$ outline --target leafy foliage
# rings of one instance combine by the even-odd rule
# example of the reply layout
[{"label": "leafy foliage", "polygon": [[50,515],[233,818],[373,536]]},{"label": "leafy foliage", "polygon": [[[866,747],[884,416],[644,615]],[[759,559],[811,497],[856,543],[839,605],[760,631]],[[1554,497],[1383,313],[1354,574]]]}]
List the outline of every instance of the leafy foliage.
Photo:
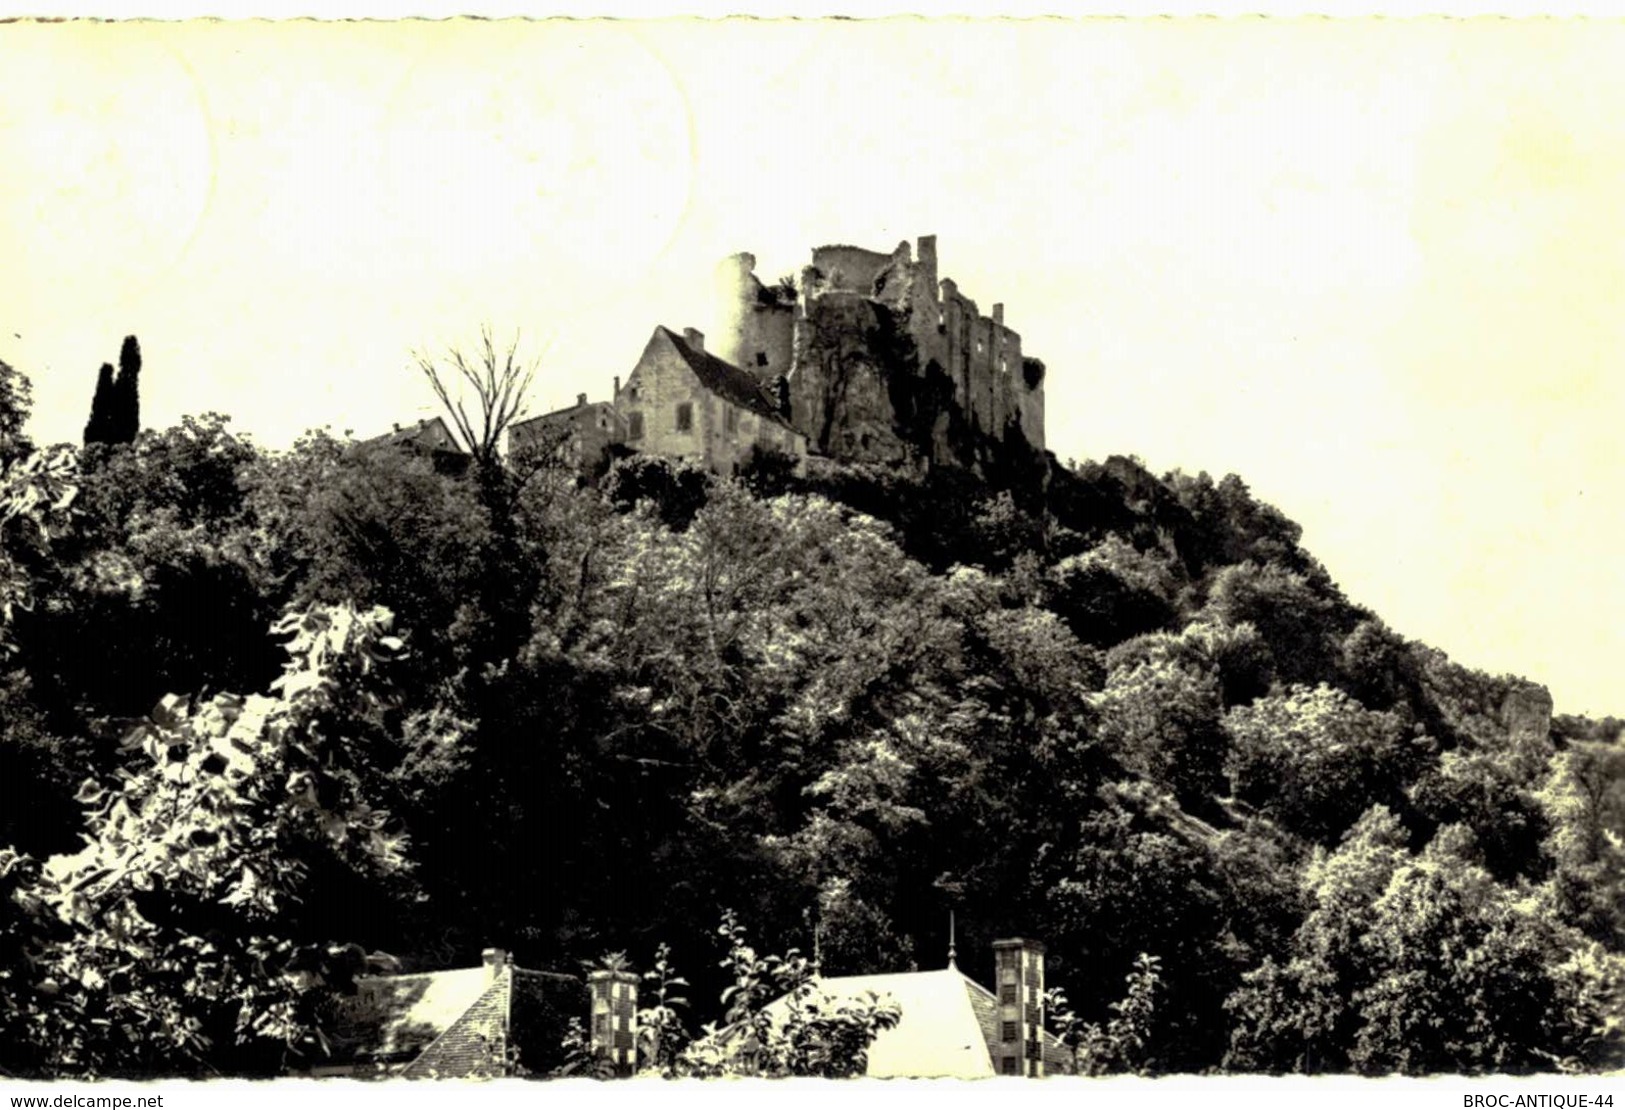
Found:
[{"label": "leafy foliage", "polygon": [[[828,972],[885,972],[940,960],[954,911],[963,955],[1004,934],[1043,936],[1075,1001],[1070,1030],[1091,1070],[1427,1072],[1619,1067],[1619,958],[1625,947],[1625,800],[1617,721],[1556,716],[1532,683],[1469,671],[1352,605],[1299,543],[1299,529],[1235,478],[1152,474],[1133,458],[1081,464],[987,456],[981,472],[830,465],[806,474],[766,457],[732,481],[659,458],[621,458],[600,480],[499,458],[459,475],[408,453],[313,432],[287,451],[265,451],[210,415],[116,443],[39,451],[26,439],[27,379],[0,365],[0,840],[0,1066],[28,1075],[271,1073],[322,1053],[327,997],[374,947],[438,968],[498,940],[553,968],[614,948],[645,971],[642,1060],[662,1073],[852,1074],[889,1011],[822,998],[804,956],[760,957],[732,917],[718,935],[698,925],[731,904],[779,949],[814,937]],[[677,976],[671,953],[704,950],[721,936],[728,957]],[[913,413],[930,417],[936,384],[922,382]]]},{"label": "leafy foliage", "polygon": [[314,1009],[324,983],[343,982],[359,962],[349,948],[320,940],[322,880],[339,875],[391,875],[406,867],[404,837],[393,826],[364,753],[382,734],[379,668],[402,650],[383,610],[360,612],[339,608],[289,614],[274,631],[287,638],[288,665],[267,696],[166,697],[123,743],[138,761],[107,782],[87,779],[77,797],[87,811],[83,849],[50,859],[20,899],[45,925],[36,959],[47,971],[33,990],[52,999],[30,1037],[45,1039],[50,1070],[121,1075],[185,1072],[204,1059],[216,1070],[276,1072],[289,1052],[317,1046]]},{"label": "leafy foliage", "polygon": [[1046,1013],[1057,1028],[1063,1042],[1073,1053],[1080,1074],[1092,1076],[1126,1073],[1149,1074],[1154,1071],[1152,1048],[1152,1022],[1160,979],[1158,957],[1141,952],[1126,979],[1127,990],[1124,997],[1111,1004],[1112,1018],[1104,1024],[1085,1022],[1070,1009],[1063,991],[1052,987],[1046,994]]}]

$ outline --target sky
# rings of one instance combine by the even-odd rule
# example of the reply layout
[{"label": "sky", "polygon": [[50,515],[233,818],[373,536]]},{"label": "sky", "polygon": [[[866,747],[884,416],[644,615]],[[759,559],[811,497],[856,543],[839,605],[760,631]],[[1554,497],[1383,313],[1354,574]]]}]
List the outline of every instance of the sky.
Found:
[{"label": "sky", "polygon": [[1464,664],[1548,684],[1560,712],[1625,713],[1615,674],[1625,631],[1625,576],[1613,572],[1625,506],[1616,431],[1625,415],[1625,204],[1625,22],[1173,19],[1026,20],[0,24],[0,356],[33,378],[37,440],[79,438],[99,367],[131,332],[142,341],[144,423],[218,410],[259,443],[280,448],[315,425],[367,435],[433,411],[410,356],[470,342],[485,322],[540,360],[532,412],[608,395],[657,324],[713,330],[712,271],[723,256],[748,249],[765,281],[801,268],[815,244],[848,242],[880,250],[935,233],[941,271],[985,309],[1000,301],[1025,350],[1047,363],[1048,444],[1062,460],[1135,454],[1154,471],[1233,472],[1304,528],[1304,541],[1352,599]]}]

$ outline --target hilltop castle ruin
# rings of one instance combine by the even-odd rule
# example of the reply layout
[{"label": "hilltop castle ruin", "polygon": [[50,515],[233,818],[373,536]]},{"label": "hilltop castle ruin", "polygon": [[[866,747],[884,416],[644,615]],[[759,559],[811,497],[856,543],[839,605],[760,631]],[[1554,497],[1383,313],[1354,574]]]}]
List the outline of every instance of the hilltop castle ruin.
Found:
[{"label": "hilltop castle ruin", "polygon": [[[1044,364],[1022,353],[1020,334],[1005,326],[1002,303],[984,317],[952,280],[938,278],[935,236],[923,236],[913,248],[905,241],[889,254],[843,245],[817,247],[798,279],[763,285],[749,253],[732,255],[716,270],[720,341],[708,352],[702,332],[658,328],[624,384],[617,377],[609,416],[594,420],[626,447],[695,462],[722,473],[732,473],[756,447],[838,461],[978,467],[1002,452],[1044,450]],[[514,426],[515,441],[537,440],[579,423],[579,405]]]},{"label": "hilltop castle ruin", "polygon": [[[792,420],[816,451],[843,459],[888,461],[896,456],[911,413],[898,412],[896,374],[912,374],[927,388],[941,380],[952,386],[951,400],[973,432],[1000,442],[1015,434],[1036,450],[1044,449],[1044,363],[1023,355],[1019,333],[1005,326],[1003,304],[993,304],[991,316],[983,316],[952,279],[938,279],[936,236],[922,236],[913,250],[905,240],[890,255],[851,246],[834,245],[815,248],[794,289],[784,284],[764,286],[754,273],[755,257],[736,253],[718,269],[718,300],[724,311],[723,337],[717,352],[724,360],[747,369],[771,388],[781,379],[788,385]],[[933,414],[945,426],[932,429],[939,440],[951,415],[945,410]]]}]

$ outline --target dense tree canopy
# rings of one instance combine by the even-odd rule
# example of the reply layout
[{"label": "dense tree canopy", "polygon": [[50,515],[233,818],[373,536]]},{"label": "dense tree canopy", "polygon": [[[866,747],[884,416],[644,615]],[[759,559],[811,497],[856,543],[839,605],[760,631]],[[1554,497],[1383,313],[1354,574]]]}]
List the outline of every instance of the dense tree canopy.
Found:
[{"label": "dense tree canopy", "polygon": [[[1153,476],[1132,460],[972,473],[833,466],[804,476],[767,458],[733,481],[650,457],[623,459],[594,484],[555,467],[446,474],[413,454],[312,433],[287,451],[264,451],[212,415],[87,449],[36,449],[23,433],[27,380],[0,365],[0,843],[0,1066],[14,1074],[268,1074],[324,1052],[324,1002],[377,950],[414,969],[452,966],[494,943],[535,967],[571,968],[606,951],[692,974],[690,1026],[727,1017],[717,1000],[741,972],[710,924],[732,906],[772,950],[818,947],[827,973],[940,966],[954,912],[963,967],[997,935],[1042,936],[1078,1048],[1093,1070],[1467,1072],[1618,1066],[1621,952],[1625,952],[1625,767],[1617,723],[1558,717],[1547,736],[1529,736],[1528,685],[1461,669],[1344,598],[1285,518],[1232,477]],[[759,1070],[846,1074],[828,1045],[873,1034],[883,1009],[843,1026],[812,1006],[808,1035]]]}]

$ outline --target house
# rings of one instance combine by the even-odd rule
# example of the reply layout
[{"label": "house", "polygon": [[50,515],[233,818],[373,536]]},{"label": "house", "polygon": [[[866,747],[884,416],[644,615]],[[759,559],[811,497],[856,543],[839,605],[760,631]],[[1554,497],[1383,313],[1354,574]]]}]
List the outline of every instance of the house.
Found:
[{"label": "house", "polygon": [[[1055,1035],[1044,1029],[1044,947],[1034,940],[1008,939],[993,942],[995,992],[959,970],[952,954],[947,967],[939,970],[818,978],[813,981],[815,997],[857,1001],[871,995],[897,1003],[901,1013],[898,1025],[878,1033],[868,1052],[866,1078],[948,1078],[963,1079],[1074,1074],[1076,1070],[1073,1054]],[[769,1005],[769,1012],[781,1018],[788,1012],[790,1001],[782,998]]]},{"label": "house", "polygon": [[479,966],[423,973],[358,977],[355,994],[339,1002],[330,1061],[311,1072],[317,1076],[428,1078],[499,1077],[520,1074],[545,1074],[560,1062],[569,1020],[586,1012],[588,992],[578,977],[518,968],[504,950],[486,948]]},{"label": "house", "polygon": [[508,430],[508,454],[509,458],[541,457],[591,476],[607,465],[612,447],[625,440],[625,423],[611,402],[588,402],[586,393],[580,393],[574,405],[513,423]]},{"label": "house", "polygon": [[617,384],[614,408],[624,422],[625,445],[633,450],[688,461],[724,475],[734,474],[757,450],[772,450],[802,461],[807,453],[807,438],[790,425],[786,416],[787,400],[775,397],[757,377],[705,351],[703,334],[689,327],[680,335],[657,326],[624,385]]},{"label": "house", "polygon": [[[637,1069],[639,975],[624,968],[593,971],[585,978],[517,968],[505,951],[487,948],[479,966],[435,972],[359,977],[355,996],[344,1001],[335,1025],[333,1058],[312,1074],[327,1076],[423,1078],[465,1078],[550,1074],[563,1060],[563,1045],[573,1017],[585,1016],[589,1049],[605,1066],[599,1074],[630,1075]],[[993,943],[993,990],[958,970],[951,948],[947,968],[928,971],[813,978],[813,996],[839,1003],[874,997],[897,1004],[900,1021],[877,1035],[867,1053],[866,1078],[983,1078],[1074,1074],[1074,1056],[1056,1036],[1044,1029],[1044,947],[1034,940],[1010,939]],[[735,1028],[716,1032],[714,1046],[727,1056],[740,1034]],[[793,1000],[785,996],[769,1004],[766,1012],[780,1022],[788,1017]]]},{"label": "house", "polygon": [[467,471],[471,458],[447,426],[443,418],[437,416],[421,420],[406,426],[395,424],[390,432],[361,441],[363,446],[376,447],[391,446],[406,452],[428,458],[438,473],[459,474]]}]

